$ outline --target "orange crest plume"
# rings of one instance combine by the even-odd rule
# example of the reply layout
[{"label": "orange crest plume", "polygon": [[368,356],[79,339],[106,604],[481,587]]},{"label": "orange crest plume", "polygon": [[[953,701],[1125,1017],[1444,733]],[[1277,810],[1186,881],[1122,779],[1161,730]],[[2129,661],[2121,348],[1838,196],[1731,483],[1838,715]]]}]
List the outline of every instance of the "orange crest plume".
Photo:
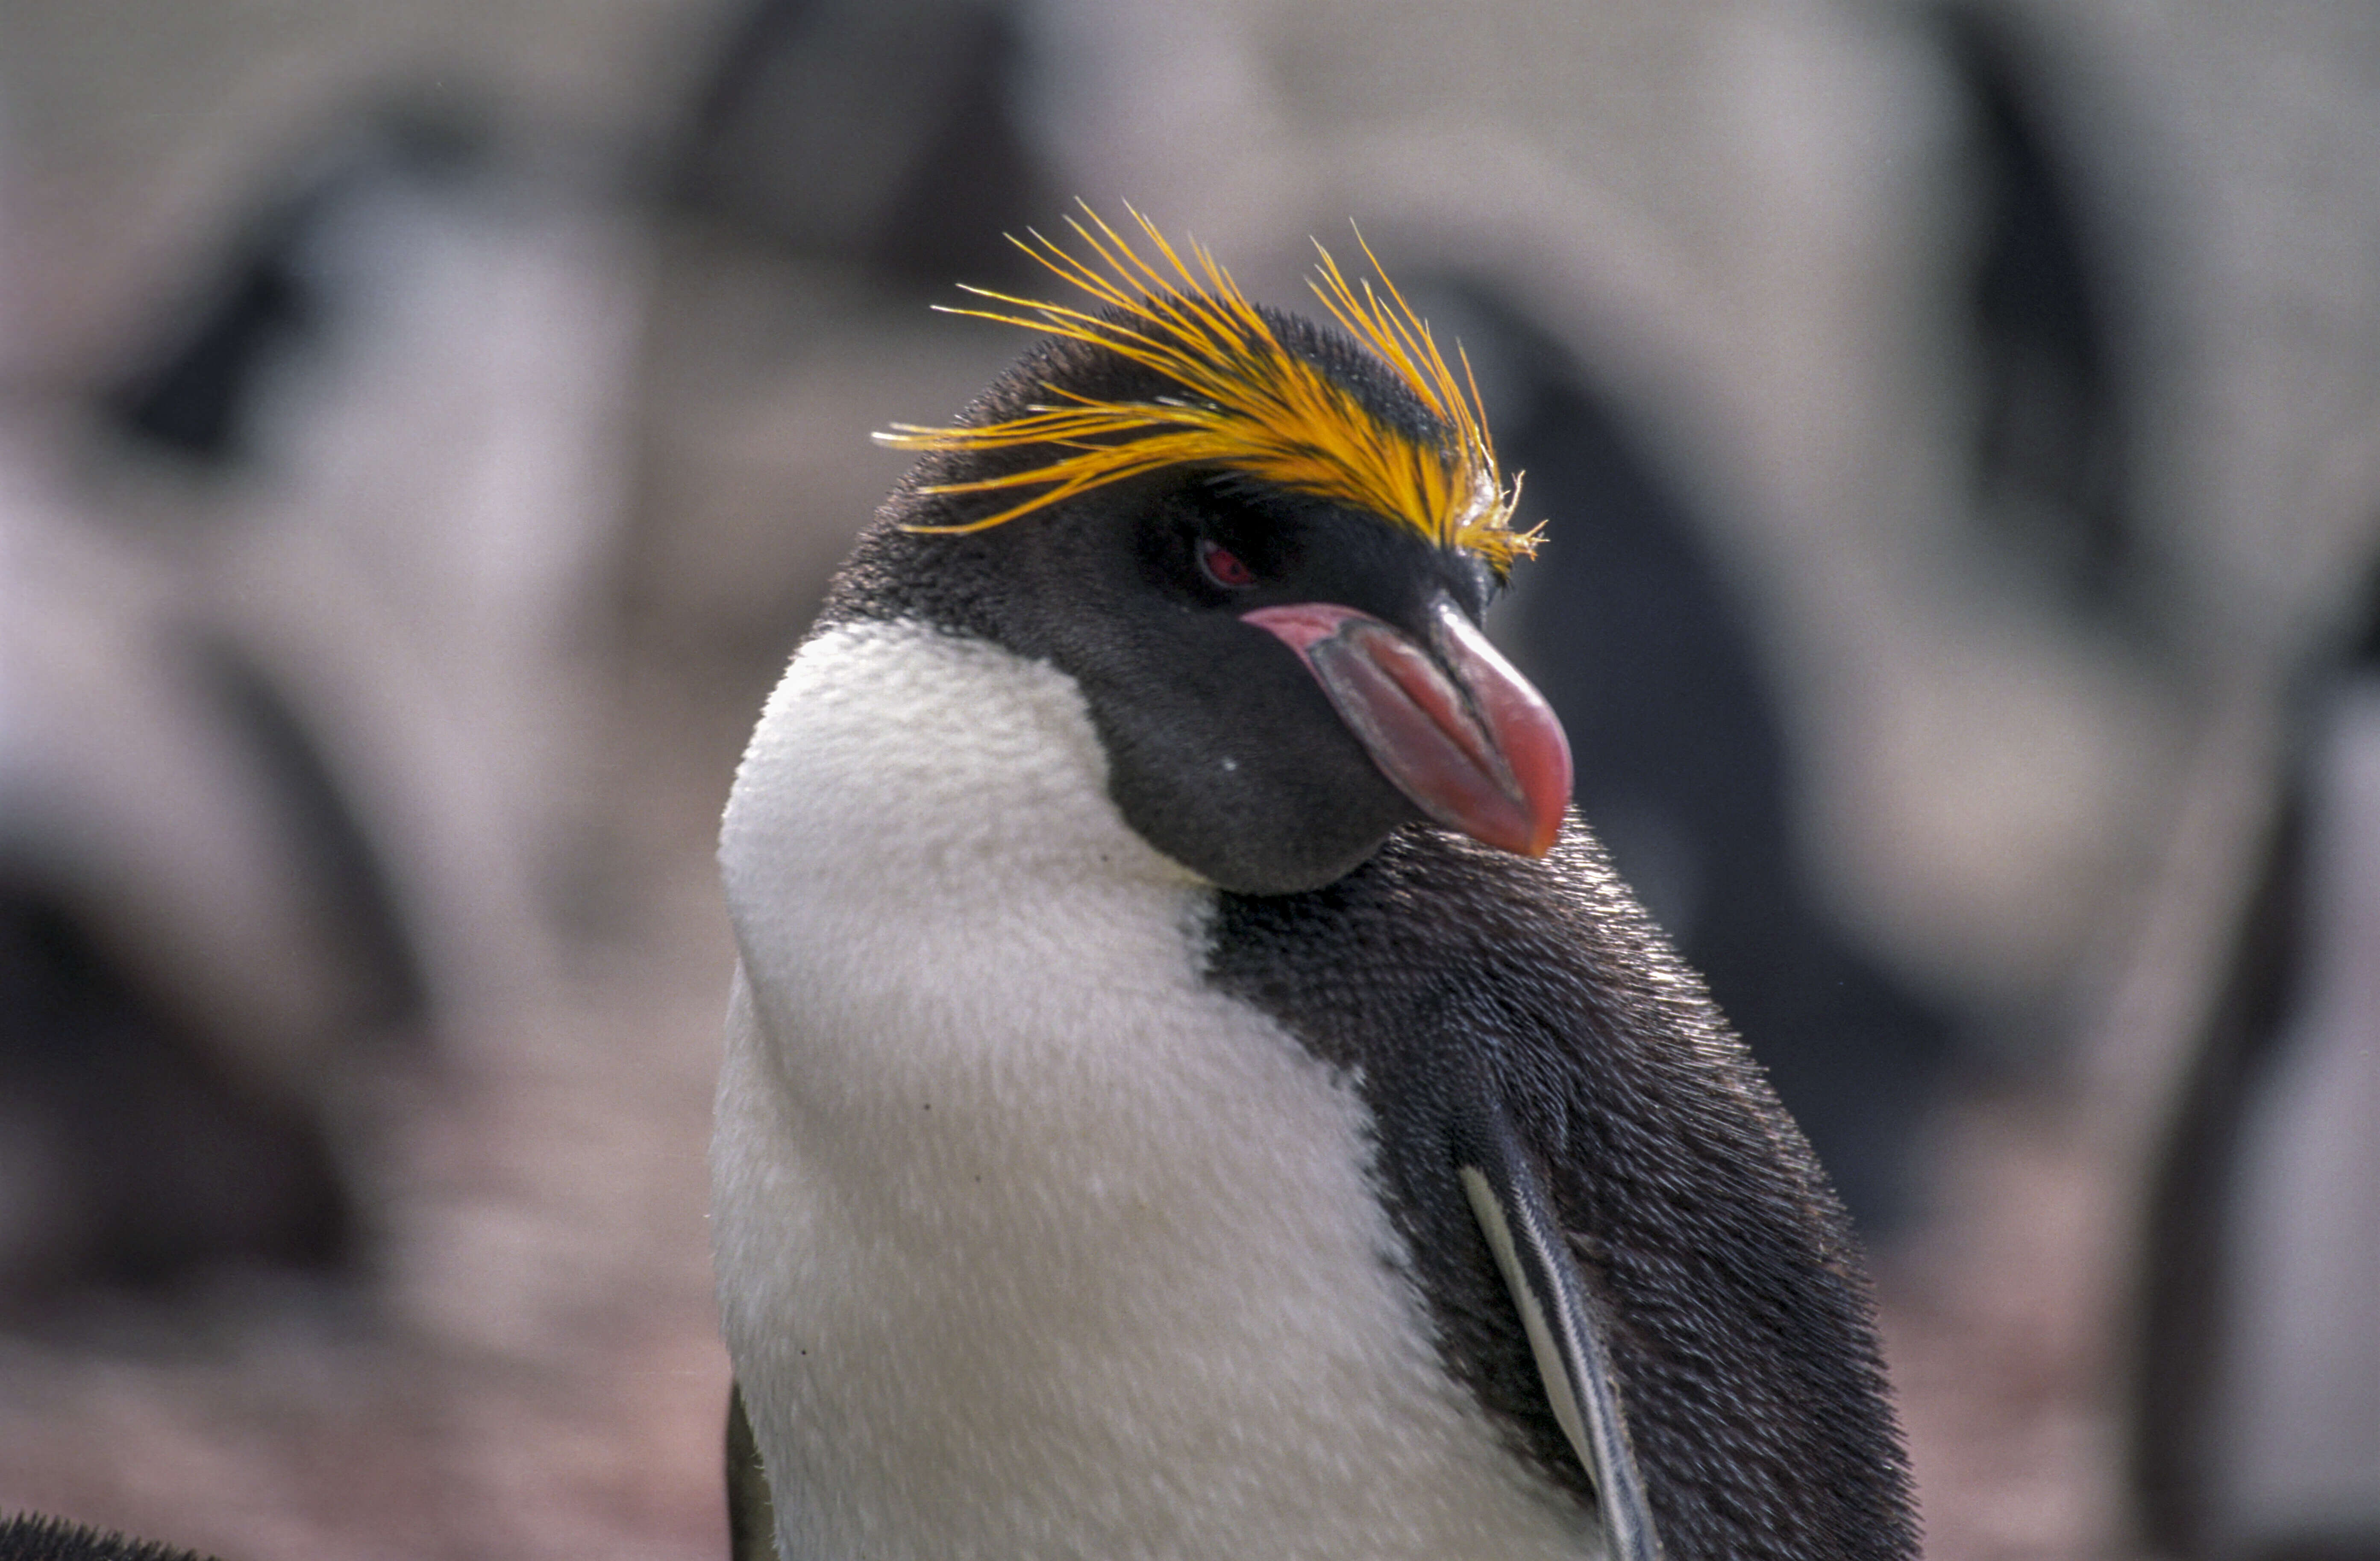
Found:
[{"label": "orange crest plume", "polygon": [[1062,454],[1022,472],[927,487],[928,494],[1040,490],[985,519],[918,531],[967,532],[988,528],[1107,484],[1169,466],[1218,466],[1368,511],[1410,527],[1437,546],[1469,551],[1503,574],[1515,557],[1534,553],[1539,533],[1512,528],[1519,485],[1502,482],[1469,373],[1459,382],[1418,318],[1364,245],[1379,284],[1351,284],[1324,248],[1312,289],[1333,319],[1390,369],[1446,431],[1441,443],[1385,425],[1343,387],[1288,349],[1209,252],[1193,241],[1187,261],[1144,215],[1130,212],[1158,257],[1149,260],[1085,204],[1088,223],[1068,221],[1099,264],[1078,258],[1036,232],[1017,246],[1092,299],[1104,312],[967,288],[1002,309],[951,310],[1099,345],[1180,385],[1181,394],[1150,401],[1106,401],[1052,388],[1062,401],[989,426],[934,428],[902,425],[874,437],[895,449],[961,453],[1046,445]]}]

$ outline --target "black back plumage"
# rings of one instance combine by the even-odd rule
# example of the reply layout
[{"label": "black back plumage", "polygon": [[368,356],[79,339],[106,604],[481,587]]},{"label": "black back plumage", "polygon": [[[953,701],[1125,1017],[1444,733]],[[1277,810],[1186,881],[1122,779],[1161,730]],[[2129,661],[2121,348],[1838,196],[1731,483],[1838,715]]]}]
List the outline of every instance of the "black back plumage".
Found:
[{"label": "black back plumage", "polygon": [[1379,1126],[1379,1177],[1442,1337],[1446,1361],[1554,1479],[1584,1491],[1584,1476],[1557,1426],[1505,1291],[1455,1180],[1453,1137],[1486,1090],[1539,1158],[1579,1266],[1616,1325],[1609,1345],[1668,1559],[1915,1555],[1907,1465],[1887,1400],[1869,1295],[1840,1206],[1760,1072],[1575,821],[1552,858],[1534,864],[1426,826],[1408,829],[1338,884],[1305,895],[1222,897],[1209,966],[1214,982],[1276,1017],[1321,1057],[1354,1072]]}]

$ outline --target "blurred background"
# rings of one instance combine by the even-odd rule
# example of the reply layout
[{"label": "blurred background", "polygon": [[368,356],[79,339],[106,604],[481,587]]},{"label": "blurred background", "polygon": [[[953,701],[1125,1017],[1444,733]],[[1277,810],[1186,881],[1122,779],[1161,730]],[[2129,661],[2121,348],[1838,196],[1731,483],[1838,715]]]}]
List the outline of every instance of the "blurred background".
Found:
[{"label": "blurred background", "polygon": [[1298,308],[1311,235],[1349,254],[1351,220],[1477,372],[1502,454],[1551,539],[1492,627],[1559,705],[1579,756],[1579,800],[1803,1118],[1872,1243],[1934,1557],[2380,1556],[2380,654],[2370,581],[2380,534],[2380,8],[2354,0],[0,0],[0,1512],[29,1506],[255,1561],[280,1557],[719,1556],[724,1366],[710,1301],[703,1156],[729,950],[710,851],[740,741],[843,551],[902,466],[868,431],[952,415],[1024,342],[928,309],[961,282],[1027,282],[1002,232],[1057,228],[1076,196],[1209,244],[1256,297]]}]

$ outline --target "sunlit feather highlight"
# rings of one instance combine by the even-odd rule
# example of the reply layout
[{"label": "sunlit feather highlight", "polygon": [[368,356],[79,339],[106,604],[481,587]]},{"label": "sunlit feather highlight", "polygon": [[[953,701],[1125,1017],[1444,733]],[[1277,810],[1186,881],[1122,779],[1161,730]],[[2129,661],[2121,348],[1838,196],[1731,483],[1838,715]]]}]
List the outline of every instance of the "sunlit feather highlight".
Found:
[{"label": "sunlit feather highlight", "polygon": [[1459,381],[1422,321],[1363,244],[1375,277],[1351,283],[1324,247],[1312,288],[1331,317],[1412,391],[1446,434],[1443,442],[1422,439],[1383,422],[1324,372],[1290,351],[1209,251],[1193,241],[1186,259],[1145,215],[1130,212],[1151,252],[1145,254],[1085,205],[1086,221],[1068,220],[1087,257],[1032,232],[1018,247],[1088,297],[1087,309],[969,288],[994,308],[951,310],[1100,346],[1175,382],[1181,393],[1149,401],[1108,401],[1050,387],[1055,401],[994,424],[938,428],[900,425],[876,438],[893,448],[959,454],[1049,445],[1062,454],[1016,473],[928,486],[928,494],[1023,491],[1019,501],[978,520],[919,531],[970,532],[989,528],[1108,484],[1168,467],[1208,465],[1363,509],[1411,527],[1436,545],[1472,551],[1500,572],[1536,546],[1537,531],[1517,532],[1511,523],[1519,486],[1502,481],[1467,367]]}]

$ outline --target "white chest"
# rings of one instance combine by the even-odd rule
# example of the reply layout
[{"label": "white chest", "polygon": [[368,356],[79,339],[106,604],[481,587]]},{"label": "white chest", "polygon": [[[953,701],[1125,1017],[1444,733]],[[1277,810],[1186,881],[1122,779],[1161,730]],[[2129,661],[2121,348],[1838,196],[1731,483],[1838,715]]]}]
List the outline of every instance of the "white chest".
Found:
[{"label": "white chest", "polygon": [[990,1558],[1521,1557],[1594,1555],[1593,1524],[1509,1456],[1475,1402],[1442,1375],[1400,1243],[1366,1182],[1372,1123],[1354,1091],[1270,1021],[1202,984],[1196,960],[1211,891],[1133,835],[1106,798],[1103,756],[1072,681],[993,647],[902,625],[861,625],[812,642],[771,702],[736,783],[722,845],[728,899],[742,950],[714,1145],[714,1228],[724,1330],[775,1487],[786,1561]]}]

